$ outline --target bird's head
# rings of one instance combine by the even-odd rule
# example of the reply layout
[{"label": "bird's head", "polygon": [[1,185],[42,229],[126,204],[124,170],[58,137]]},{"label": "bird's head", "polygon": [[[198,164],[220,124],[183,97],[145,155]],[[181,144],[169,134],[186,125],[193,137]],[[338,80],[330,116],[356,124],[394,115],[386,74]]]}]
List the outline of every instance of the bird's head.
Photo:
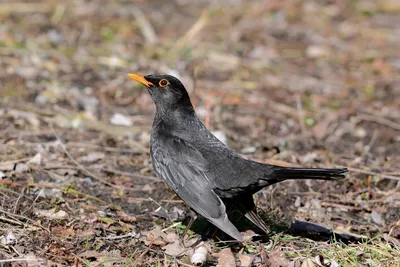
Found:
[{"label": "bird's head", "polygon": [[127,74],[128,77],[146,86],[156,106],[159,111],[164,113],[173,111],[177,109],[188,109],[193,110],[192,104],[191,104],[189,96],[183,84],[176,78],[170,75],[164,74],[153,74],[144,76],[139,74]]}]

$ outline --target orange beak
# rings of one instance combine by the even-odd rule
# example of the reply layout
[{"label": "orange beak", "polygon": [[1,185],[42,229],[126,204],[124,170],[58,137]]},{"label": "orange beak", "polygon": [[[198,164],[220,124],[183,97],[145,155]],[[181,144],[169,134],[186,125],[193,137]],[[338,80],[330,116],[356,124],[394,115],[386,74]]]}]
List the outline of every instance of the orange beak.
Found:
[{"label": "orange beak", "polygon": [[127,74],[127,76],[133,80],[135,80],[135,81],[140,83],[146,86],[147,87],[153,86],[154,84],[146,80],[144,76],[139,74]]}]

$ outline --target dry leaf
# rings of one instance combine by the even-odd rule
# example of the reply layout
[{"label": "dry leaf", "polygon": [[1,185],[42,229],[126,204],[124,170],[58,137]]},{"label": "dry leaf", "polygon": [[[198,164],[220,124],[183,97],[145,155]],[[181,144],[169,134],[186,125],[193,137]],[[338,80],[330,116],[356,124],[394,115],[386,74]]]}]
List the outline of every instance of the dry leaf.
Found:
[{"label": "dry leaf", "polygon": [[248,231],[241,232],[241,234],[244,240],[250,240],[254,237],[259,235],[254,232],[255,231],[250,230],[246,230]]},{"label": "dry leaf", "polygon": [[29,171],[29,166],[27,164],[23,163],[18,163],[15,167],[15,171],[18,173],[23,173]]},{"label": "dry leaf", "polygon": [[236,267],[236,263],[235,258],[230,248],[226,248],[222,250],[221,251],[218,255],[218,262],[217,267]]},{"label": "dry leaf", "polygon": [[55,207],[54,209],[48,210],[36,210],[35,213],[38,216],[45,217],[51,219],[62,219],[66,217],[67,215],[67,213],[66,212],[62,210],[56,211]]},{"label": "dry leaf", "polygon": [[121,219],[122,221],[127,223],[136,222],[136,220],[137,220],[135,216],[128,215],[123,211],[117,211],[117,215],[122,218]]},{"label": "dry leaf", "polygon": [[254,256],[245,254],[239,254],[238,257],[240,261],[241,262],[240,267],[250,267],[254,260]]},{"label": "dry leaf", "polygon": [[27,163],[29,164],[40,165],[41,163],[42,158],[40,153],[37,153],[35,156],[30,159]]},{"label": "dry leaf", "polygon": [[126,116],[122,114],[118,113],[115,114],[114,113],[110,120],[110,123],[115,125],[126,126],[132,126],[133,124],[131,120]]},{"label": "dry leaf", "polygon": [[302,263],[301,267],[315,267],[317,266],[313,261],[312,259],[308,258]]},{"label": "dry leaf", "polygon": [[16,238],[12,231],[9,231],[6,236],[1,236],[0,239],[0,243],[4,245],[11,245],[15,243],[16,239]]},{"label": "dry leaf", "polygon": [[180,244],[179,240],[176,240],[176,241],[167,245],[161,248],[166,251],[165,252],[165,253],[170,256],[177,256],[183,253],[183,252],[187,249],[180,245]]},{"label": "dry leaf", "polygon": [[87,155],[81,158],[80,160],[83,162],[92,163],[101,160],[105,157],[105,154],[102,152],[92,152]]},{"label": "dry leaf", "polygon": [[277,249],[271,251],[268,256],[269,266],[272,267],[287,266],[289,263],[285,255],[281,250]]},{"label": "dry leaf", "polygon": [[299,259],[297,259],[295,260],[290,262],[287,266],[290,267],[301,267],[301,263]]}]

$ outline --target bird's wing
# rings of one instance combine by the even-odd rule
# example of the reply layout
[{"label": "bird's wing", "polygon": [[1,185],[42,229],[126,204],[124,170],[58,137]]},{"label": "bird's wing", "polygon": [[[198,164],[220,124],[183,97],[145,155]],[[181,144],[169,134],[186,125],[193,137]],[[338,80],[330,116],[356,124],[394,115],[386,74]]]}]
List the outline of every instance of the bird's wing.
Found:
[{"label": "bird's wing", "polygon": [[185,141],[175,137],[163,139],[163,145],[154,144],[152,147],[153,164],[157,172],[185,203],[216,226],[237,240],[242,240],[242,236],[233,224],[229,221],[224,203],[213,190],[213,188],[205,173],[209,167],[208,161],[203,157],[199,151],[194,148]]}]

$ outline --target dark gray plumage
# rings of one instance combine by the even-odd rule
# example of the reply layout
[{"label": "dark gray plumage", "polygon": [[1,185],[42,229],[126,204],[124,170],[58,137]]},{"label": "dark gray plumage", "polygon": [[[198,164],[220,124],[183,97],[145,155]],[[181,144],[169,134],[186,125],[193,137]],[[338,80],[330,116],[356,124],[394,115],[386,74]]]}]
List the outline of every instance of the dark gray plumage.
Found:
[{"label": "dark gray plumage", "polygon": [[343,178],[347,169],[317,169],[287,168],[255,162],[244,158],[221,142],[211,133],[197,117],[190,100],[188,93],[180,81],[173,76],[162,74],[156,74],[144,76],[129,73],[129,77],[147,86],[149,92],[156,106],[156,113],[153,123],[151,134],[151,154],[154,170],[185,203],[216,226],[237,240],[243,240],[242,236],[228,218],[225,204],[234,205],[245,214],[247,218],[267,233],[268,227],[258,215],[252,197],[254,193],[267,186],[288,179],[320,179],[331,180],[337,178]]}]

